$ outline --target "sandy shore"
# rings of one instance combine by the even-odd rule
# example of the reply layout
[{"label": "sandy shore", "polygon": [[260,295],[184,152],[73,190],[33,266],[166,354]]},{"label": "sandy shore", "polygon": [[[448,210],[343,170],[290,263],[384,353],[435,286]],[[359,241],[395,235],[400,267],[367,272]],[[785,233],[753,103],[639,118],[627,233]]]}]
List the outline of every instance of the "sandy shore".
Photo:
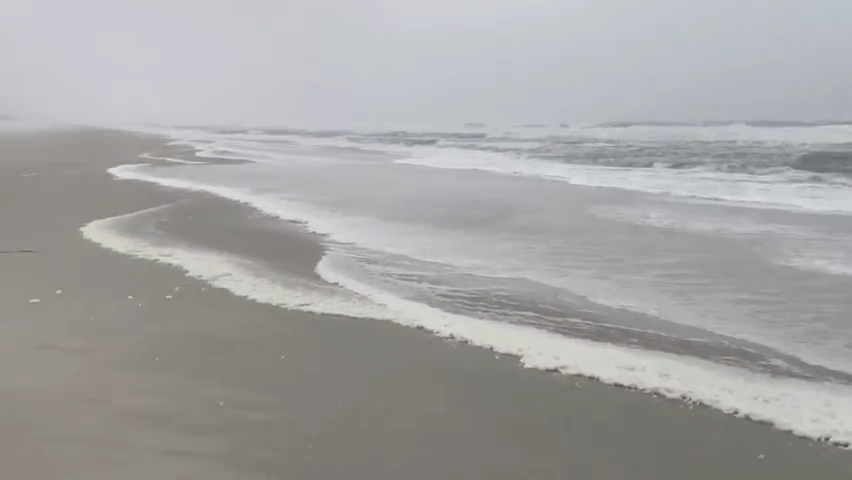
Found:
[{"label": "sandy shore", "polygon": [[852,477],[851,452],[794,437],[773,428],[713,411],[576,378],[522,369],[514,359],[476,348],[437,339],[425,333],[384,322],[305,314],[244,300],[187,277],[177,269],[109,252],[82,238],[78,229],[91,221],[179,201],[184,215],[191,210],[192,226],[173,225],[181,235],[203,237],[226,249],[247,249],[273,261],[279,248],[283,263],[299,269],[318,255],[317,246],[295,230],[285,244],[265,230],[232,230],[250,211],[221,200],[132,182],[113,181],[105,171],[109,166],[132,162],[158,141],[119,133],[69,132],[31,135],[0,136],[0,251],[31,250],[35,253],[0,253],[0,460],[0,479],[334,479],[539,479],[835,479]]}]

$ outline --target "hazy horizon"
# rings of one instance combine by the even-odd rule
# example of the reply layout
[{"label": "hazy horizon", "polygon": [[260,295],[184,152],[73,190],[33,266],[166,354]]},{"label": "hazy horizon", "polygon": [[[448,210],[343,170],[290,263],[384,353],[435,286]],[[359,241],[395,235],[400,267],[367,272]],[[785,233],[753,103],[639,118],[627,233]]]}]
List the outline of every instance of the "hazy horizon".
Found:
[{"label": "hazy horizon", "polygon": [[647,121],[846,120],[852,117],[852,31],[844,23],[852,15],[852,3],[839,0],[818,0],[808,5],[795,0],[721,0],[717,2],[662,0],[585,2],[552,0],[511,1],[507,0],[367,0],[356,3],[343,0],[296,1],[248,0],[107,1],[11,0],[0,18],[0,53],[5,69],[0,81],[0,114],[65,121],[277,125],[393,123],[432,124],[475,122],[498,123],[566,123],[612,121]]}]

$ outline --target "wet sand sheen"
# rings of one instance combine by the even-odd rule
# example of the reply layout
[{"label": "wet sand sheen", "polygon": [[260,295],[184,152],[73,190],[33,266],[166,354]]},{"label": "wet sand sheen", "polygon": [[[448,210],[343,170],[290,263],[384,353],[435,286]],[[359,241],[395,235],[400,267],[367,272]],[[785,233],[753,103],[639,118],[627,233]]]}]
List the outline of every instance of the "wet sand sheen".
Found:
[{"label": "wet sand sheen", "polygon": [[[112,253],[82,239],[77,229],[91,221],[185,200],[204,202],[203,196],[111,179],[104,169],[130,161],[152,146],[152,140],[114,133],[79,132],[0,140],[0,190],[6,200],[0,206],[3,248],[32,248],[37,254],[0,257],[0,301],[7,308],[0,341],[2,449],[0,471],[7,478],[387,478],[598,478],[602,479],[759,478],[849,478],[852,459],[847,452],[713,411],[575,378],[521,369],[516,360],[384,322],[292,312],[243,300],[189,278],[177,269]],[[223,243],[271,253],[262,232],[234,235],[223,212],[217,222],[197,229]],[[284,232],[288,241],[280,245],[283,258],[310,258],[318,252],[308,238]]]}]

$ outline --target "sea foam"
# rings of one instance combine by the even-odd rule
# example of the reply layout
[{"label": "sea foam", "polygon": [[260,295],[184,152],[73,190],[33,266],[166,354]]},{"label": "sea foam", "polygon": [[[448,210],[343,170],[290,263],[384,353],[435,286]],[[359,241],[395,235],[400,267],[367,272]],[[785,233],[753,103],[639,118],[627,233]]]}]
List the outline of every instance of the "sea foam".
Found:
[{"label": "sea foam", "polygon": [[786,173],[761,176],[704,171],[649,168],[642,169],[619,167],[573,164],[527,158],[500,153],[459,151],[448,149],[436,150],[397,159],[395,163],[429,168],[482,171],[496,174],[536,178],[564,182],[581,186],[614,188],[661,195],[746,204],[751,207],[758,207],[794,211],[852,214],[852,202],[847,184],[790,182]]},{"label": "sea foam", "polygon": [[[426,329],[440,336],[459,340],[518,357],[525,367],[587,376],[609,383],[657,393],[666,397],[700,402],[723,411],[767,422],[802,436],[848,445],[852,440],[852,386],[767,376],[698,359],[566,337],[523,326],[501,323],[448,313],[429,306],[398,297],[349,277],[338,266],[339,252],[332,250],[317,264],[316,271],[328,283],[342,289],[307,287],[291,284],[277,273],[228,254],[175,244],[162,244],[123,232],[123,226],[150,210],[123,216],[98,220],[83,227],[82,232],[86,238],[111,250],[181,268],[189,275],[253,300],[296,310],[389,320],[404,325]],[[286,218],[279,205],[266,205],[248,192],[176,179],[164,179],[142,173],[142,166],[121,166],[110,170],[116,177],[154,182],[165,186],[210,192]]]},{"label": "sea foam", "polygon": [[317,313],[343,315],[352,317],[379,318],[386,314],[386,310],[364,297],[330,285],[312,284],[287,276],[285,272],[276,272],[254,261],[222,252],[183,244],[176,240],[165,243],[127,233],[126,226],[171,205],[167,205],[94,221],[81,228],[81,232],[86,239],[115,252],[180,268],[190,277],[205,281],[216,287],[227,290],[238,296],[259,302],[287,308]]}]

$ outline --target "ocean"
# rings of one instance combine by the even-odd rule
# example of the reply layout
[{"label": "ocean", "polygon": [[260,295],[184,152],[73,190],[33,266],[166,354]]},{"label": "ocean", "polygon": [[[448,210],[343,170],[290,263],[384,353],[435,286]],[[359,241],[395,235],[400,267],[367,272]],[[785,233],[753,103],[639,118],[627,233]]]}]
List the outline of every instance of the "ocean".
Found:
[{"label": "ocean", "polygon": [[758,122],[742,123],[547,125],[494,125],[478,123],[439,128],[405,126],[318,130],[273,128],[145,127],[136,130],[170,136],[168,148],[143,155],[143,164],[112,168],[114,177],[207,192],[249,205],[269,216],[318,234],[326,253],[310,274],[279,270],[255,260],[152,234],[127,233],[126,225],[144,221],[155,231],[157,215],[166,207],[94,222],[83,229],[87,237],[112,249],[182,267],[189,274],[258,301],[312,312],[389,320],[517,356],[525,366],[593,377],[607,382],[695,402],[770,423],[801,435],[846,444],[852,441],[852,189],[852,124]]}]

